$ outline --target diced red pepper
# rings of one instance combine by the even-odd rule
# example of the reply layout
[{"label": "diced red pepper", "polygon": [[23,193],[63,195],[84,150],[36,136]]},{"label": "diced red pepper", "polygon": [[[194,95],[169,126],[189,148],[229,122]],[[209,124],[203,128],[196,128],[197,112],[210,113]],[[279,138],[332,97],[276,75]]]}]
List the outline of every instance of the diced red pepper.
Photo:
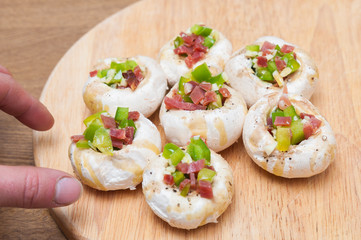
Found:
[{"label": "diced red pepper", "polygon": [[126,138],[126,133],[125,129],[110,128],[110,130],[109,134],[112,138],[116,139],[123,140]]},{"label": "diced red pepper", "polygon": [[166,109],[179,109],[191,111],[198,110],[205,110],[206,108],[206,106],[201,105],[197,105],[193,103],[186,102],[182,102],[172,98],[166,97],[164,99],[165,106],[166,104]]},{"label": "diced red pepper", "polygon": [[95,70],[89,73],[91,78],[92,77],[93,77],[97,75],[98,70]]},{"label": "diced red pepper", "polygon": [[198,183],[198,191],[201,197],[209,199],[211,199],[213,198],[213,194],[212,185],[211,183],[207,181],[199,180]]},{"label": "diced red pepper", "polygon": [[289,46],[291,45],[284,44],[281,49],[281,52],[285,53],[289,53],[293,51],[295,47],[293,46]]},{"label": "diced red pepper", "polygon": [[173,176],[169,174],[165,174],[164,177],[164,179],[163,180],[165,184],[173,186],[171,185],[174,185],[174,178]]},{"label": "diced red pepper", "polygon": [[188,173],[197,173],[202,169],[205,167],[205,159],[200,159],[200,160],[190,163],[188,170]]},{"label": "diced red pepper", "polygon": [[81,140],[85,140],[85,139],[84,135],[75,135],[71,136],[72,143],[73,142],[75,143]]},{"label": "diced red pepper", "polygon": [[185,179],[181,182],[179,186],[179,189],[181,192],[186,185],[191,183],[190,179],[186,179],[188,178]]},{"label": "diced red pepper", "polygon": [[261,67],[267,67],[267,58],[263,56],[258,56],[257,59],[257,65]]},{"label": "diced red pepper", "polygon": [[116,123],[114,118],[112,117],[107,116],[103,115],[101,115],[101,119],[104,125],[104,127],[109,129],[112,128],[116,128]]},{"label": "diced red pepper", "polygon": [[184,163],[180,162],[182,163],[178,163],[176,167],[177,170],[183,172],[181,173],[186,173],[186,174],[188,173],[189,165],[188,163]]},{"label": "diced red pepper", "polygon": [[203,98],[204,100],[205,92],[206,91],[202,90],[199,86],[196,86],[193,90],[190,95],[190,97],[192,100],[194,104],[198,104]]},{"label": "diced red pepper", "polygon": [[275,126],[290,126],[292,120],[291,117],[286,117],[276,116],[274,123]]},{"label": "diced red pepper", "polygon": [[192,190],[196,190],[197,188],[197,180],[195,174],[196,173],[190,173],[190,179],[191,183],[190,187]]},{"label": "diced red pepper", "polygon": [[260,51],[264,52],[264,51],[269,49],[271,50],[275,49],[275,45],[267,41],[265,41],[262,46],[261,50]]},{"label": "diced red pepper", "polygon": [[219,93],[225,98],[227,98],[231,97],[231,94],[227,88],[222,87],[222,88],[219,89]]},{"label": "diced red pepper", "polygon": [[140,115],[141,114],[137,111],[129,111],[128,115],[128,119],[130,120],[137,121],[139,119]]}]

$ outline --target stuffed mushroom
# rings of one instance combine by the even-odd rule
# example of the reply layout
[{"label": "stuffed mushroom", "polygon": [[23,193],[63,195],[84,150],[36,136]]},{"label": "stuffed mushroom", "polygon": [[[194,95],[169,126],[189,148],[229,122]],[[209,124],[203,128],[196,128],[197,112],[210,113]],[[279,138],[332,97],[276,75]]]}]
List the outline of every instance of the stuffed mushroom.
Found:
[{"label": "stuffed mushroom", "polygon": [[314,91],[318,81],[318,70],[314,62],[306,52],[297,46],[290,44],[279,38],[267,36],[268,37],[261,37],[252,44],[245,47],[237,51],[226,64],[225,71],[229,77],[229,82],[232,87],[241,93],[249,107],[253,105],[260,98],[265,95],[276,92],[282,92],[282,88],[286,83],[290,94],[300,95],[308,99],[310,98]]},{"label": "stuffed mushroom", "polygon": [[202,139],[198,136],[191,139],[190,144],[185,148],[180,148],[171,143],[166,144],[162,154],[152,159],[144,171],[142,184],[145,197],[148,204],[156,215],[174,227],[185,229],[193,229],[211,222],[217,222],[217,218],[225,211],[231,202],[234,190],[233,183],[233,175],[229,164],[219,155],[209,149]]},{"label": "stuffed mushroom", "polygon": [[84,87],[83,94],[84,101],[89,110],[94,113],[105,110],[114,115],[118,106],[128,107],[133,111],[137,111],[141,113],[146,117],[150,116],[153,112],[157,110],[165,94],[167,87],[167,82],[165,74],[159,64],[154,60],[148,57],[142,56],[138,56],[130,58],[109,58],[102,61],[96,66],[94,71],[90,72],[89,78]]},{"label": "stuffed mushroom", "polygon": [[243,122],[247,112],[247,108],[242,96],[231,88],[224,84],[226,77],[223,73],[213,76],[205,63],[196,68],[190,73],[180,79],[180,80],[171,90],[164,99],[160,112],[160,121],[165,133],[167,140],[181,146],[185,146],[192,136],[199,135],[204,138],[211,149],[218,152],[232,145],[240,136],[242,132]]},{"label": "stuffed mushroom", "polygon": [[245,120],[243,132],[243,141],[248,155],[252,158],[255,163],[270,173],[287,178],[300,178],[309,177],[323,172],[335,158],[336,150],[336,142],[335,137],[330,125],[314,106],[305,98],[295,95],[288,96],[286,93],[273,93],[263,97],[259,100],[250,108]]},{"label": "stuffed mushroom", "polygon": [[130,111],[126,108],[118,108],[114,119],[109,113],[101,112],[92,115],[83,121],[87,127],[82,135],[75,135],[71,137],[72,141],[69,148],[69,157],[75,173],[84,184],[96,189],[106,191],[111,190],[126,189],[128,188],[132,190],[142,181],[143,170],[152,156],[156,156],[161,150],[161,138],[157,129],[154,124],[137,111]]},{"label": "stuffed mushroom", "polygon": [[177,37],[171,40],[161,48],[159,55],[159,60],[160,64],[167,76],[169,85],[172,86],[178,82],[179,78],[193,68],[202,64],[205,63],[209,66],[216,69],[221,72],[224,68],[226,62],[230,57],[232,53],[232,44],[223,34],[209,27],[199,24],[195,24],[185,32],[181,32]]}]

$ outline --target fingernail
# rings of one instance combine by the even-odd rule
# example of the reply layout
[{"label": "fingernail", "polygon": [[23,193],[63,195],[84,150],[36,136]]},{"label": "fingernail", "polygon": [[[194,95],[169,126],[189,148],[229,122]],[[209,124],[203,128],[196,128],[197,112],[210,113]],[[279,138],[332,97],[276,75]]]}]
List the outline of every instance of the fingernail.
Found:
[{"label": "fingernail", "polygon": [[79,199],[81,195],[82,191],[82,186],[80,182],[76,179],[71,177],[64,177],[60,179],[59,179],[57,183],[56,184],[54,201],[58,204],[61,205],[67,205],[72,203]]}]

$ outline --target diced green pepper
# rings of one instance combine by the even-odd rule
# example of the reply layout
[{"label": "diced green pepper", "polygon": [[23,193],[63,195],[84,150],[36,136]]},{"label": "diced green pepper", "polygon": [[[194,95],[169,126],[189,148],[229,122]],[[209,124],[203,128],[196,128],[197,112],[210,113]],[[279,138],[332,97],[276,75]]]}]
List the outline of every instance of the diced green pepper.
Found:
[{"label": "diced green pepper", "polygon": [[117,121],[119,123],[124,120],[127,120],[128,118],[129,108],[122,107],[118,107],[116,111],[115,117],[115,121]]},{"label": "diced green pepper", "polygon": [[277,108],[274,112],[273,111],[271,115],[272,117],[272,123],[274,127],[275,127],[274,123],[275,119],[277,116],[284,117],[284,112],[280,109]]},{"label": "diced green pepper", "polygon": [[213,179],[216,174],[216,172],[212,170],[207,168],[204,168],[200,170],[198,174],[197,180],[199,181],[200,180],[207,181],[212,183]]},{"label": "diced green pepper", "polygon": [[103,78],[103,77],[107,76],[107,73],[109,69],[104,69],[99,71],[98,71],[97,75],[99,78]]},{"label": "diced green pepper", "polygon": [[276,64],[274,60],[272,60],[268,62],[268,64],[267,68],[270,72],[271,73],[272,73],[277,70],[277,68]]},{"label": "diced green pepper", "polygon": [[119,72],[121,69],[121,64],[116,62],[111,62],[110,67],[112,69],[116,70],[116,72]]},{"label": "diced green pepper", "polygon": [[92,115],[91,115],[84,120],[83,122],[87,127],[91,124],[93,120],[97,119],[101,119],[100,115],[103,113],[107,112],[106,111],[102,111],[97,113],[96,113]]},{"label": "diced green pepper", "polygon": [[193,137],[195,138],[191,138],[191,141],[189,145],[188,144],[187,152],[192,158],[195,161],[202,159],[204,159],[206,160],[206,164],[209,165],[210,161],[210,151],[206,144],[205,144],[201,138],[199,138]]},{"label": "diced green pepper", "polygon": [[184,85],[185,83],[190,81],[191,80],[182,76],[179,81],[178,84],[178,93],[182,95],[186,94],[184,92]]},{"label": "diced green pepper", "polygon": [[194,69],[191,73],[193,78],[198,82],[200,83],[204,81],[208,81],[212,76],[206,63],[202,63],[204,64],[200,65]]},{"label": "diced green pepper", "polygon": [[182,97],[185,102],[188,102],[193,103],[193,102],[189,95],[183,95]]},{"label": "diced green pepper", "polygon": [[281,49],[282,48],[278,45],[276,45],[275,48],[275,50],[280,51]]},{"label": "diced green pepper", "polygon": [[185,178],[184,174],[183,173],[179,171],[174,171],[176,172],[172,173],[173,179],[174,177],[174,182],[176,186],[180,186],[179,185]]},{"label": "diced green pepper", "polygon": [[135,68],[138,64],[133,60],[128,60],[126,61],[127,69],[128,70],[132,70],[133,72]]},{"label": "diced green pepper", "polygon": [[174,48],[178,48],[179,46],[183,45],[184,42],[183,39],[179,36],[178,35],[174,41]]},{"label": "diced green pepper", "polygon": [[215,76],[210,78],[208,81],[209,82],[212,84],[215,84],[213,83],[217,84],[218,87],[222,87],[225,81],[225,79],[224,79],[222,74],[222,73]]},{"label": "diced green pepper", "polygon": [[172,165],[177,166],[180,161],[181,163],[181,161],[185,155],[185,154],[182,149],[179,148],[173,152],[170,156],[170,160],[172,164]]},{"label": "diced green pepper", "polygon": [[258,68],[256,72],[256,74],[261,80],[268,81],[272,82],[274,80],[273,76],[270,71],[266,68]]},{"label": "diced green pepper", "polygon": [[292,73],[298,70],[300,66],[300,65],[297,60],[296,60],[293,58],[291,59],[287,62],[287,67],[289,67],[292,71]]},{"label": "diced green pepper", "polygon": [[283,112],[285,117],[291,117],[291,118],[293,122],[295,115],[298,119],[299,118],[297,114],[293,105],[288,106],[285,110],[284,108]]},{"label": "diced green pepper", "polygon": [[191,27],[191,32],[197,35],[202,35],[200,36],[206,37],[211,34],[212,30],[213,29],[203,26],[201,26],[197,24],[196,24]]},{"label": "diced green pepper", "polygon": [[286,127],[278,127],[276,133],[276,138],[277,144],[276,148],[280,151],[286,151],[288,150],[291,143],[290,130],[290,128]]},{"label": "diced green pepper", "polygon": [[247,47],[246,45],[246,50],[254,52],[259,52],[260,48],[260,46],[258,45],[248,45]]},{"label": "diced green pepper", "polygon": [[137,128],[133,120],[129,119],[127,121],[127,126],[135,128],[134,129],[134,136],[135,136],[137,129]]},{"label": "diced green pepper", "polygon": [[297,120],[292,122],[290,127],[292,132],[291,144],[294,145],[295,145],[301,142],[305,137],[304,138],[303,124],[301,119],[299,119]]},{"label": "diced green pepper", "polygon": [[203,45],[208,48],[210,48],[214,45],[215,41],[215,39],[213,37],[209,36],[208,36],[204,38],[204,42]]},{"label": "diced green pepper", "polygon": [[294,59],[294,57],[292,53],[288,53],[284,54],[284,55],[281,59],[285,61],[286,63],[287,65],[288,63],[291,59]]},{"label": "diced green pepper", "polygon": [[97,129],[94,135],[94,140],[93,138],[92,144],[101,152],[105,154],[112,155],[113,150],[112,141],[108,131],[103,127],[101,127]]},{"label": "diced green pepper", "polygon": [[100,119],[96,119],[91,122],[91,123],[86,129],[83,134],[86,140],[93,141],[94,136],[96,131],[100,128],[104,126],[103,125]]},{"label": "diced green pepper", "polygon": [[90,148],[89,143],[88,145],[88,140],[80,140],[76,143],[76,147],[81,148]]},{"label": "diced green pepper", "polygon": [[176,145],[172,143],[168,143],[164,146],[163,153],[163,157],[167,159],[169,159],[171,155],[172,154],[178,149],[180,148]]},{"label": "diced green pepper", "polygon": [[180,194],[181,196],[186,197],[187,196],[190,189],[190,183],[189,183],[185,185]]}]

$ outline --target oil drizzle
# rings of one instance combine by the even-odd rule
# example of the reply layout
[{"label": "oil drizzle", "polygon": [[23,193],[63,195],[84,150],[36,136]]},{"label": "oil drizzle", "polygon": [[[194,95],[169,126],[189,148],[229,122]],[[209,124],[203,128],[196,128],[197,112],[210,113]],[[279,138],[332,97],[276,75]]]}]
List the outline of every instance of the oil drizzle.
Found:
[{"label": "oil drizzle", "polygon": [[227,136],[227,134],[225,130],[224,122],[220,118],[216,118],[214,124],[216,129],[218,130],[219,134],[219,145],[222,146],[226,145],[228,141]]}]

